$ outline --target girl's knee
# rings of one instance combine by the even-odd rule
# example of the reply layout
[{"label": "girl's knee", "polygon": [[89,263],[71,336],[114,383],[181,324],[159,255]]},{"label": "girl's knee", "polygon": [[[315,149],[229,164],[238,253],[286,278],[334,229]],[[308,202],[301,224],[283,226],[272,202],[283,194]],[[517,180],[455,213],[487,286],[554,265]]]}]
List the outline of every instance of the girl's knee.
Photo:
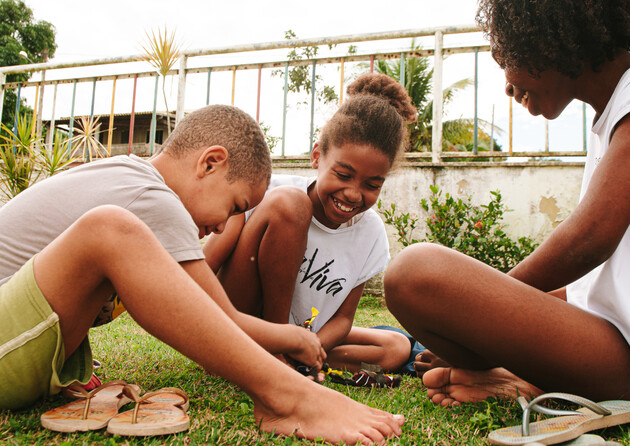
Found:
[{"label": "girl's knee", "polygon": [[383,343],[383,348],[386,353],[381,365],[384,370],[393,371],[401,368],[405,364],[406,364],[409,358],[411,350],[411,343],[407,337],[399,333],[391,331],[392,332],[385,332],[386,336]]},{"label": "girl's knee", "polygon": [[310,224],[312,216],[312,204],[307,194],[300,189],[290,186],[283,186],[274,189],[267,194],[263,202],[268,213],[270,220],[282,222],[283,225],[299,225],[307,228]]}]

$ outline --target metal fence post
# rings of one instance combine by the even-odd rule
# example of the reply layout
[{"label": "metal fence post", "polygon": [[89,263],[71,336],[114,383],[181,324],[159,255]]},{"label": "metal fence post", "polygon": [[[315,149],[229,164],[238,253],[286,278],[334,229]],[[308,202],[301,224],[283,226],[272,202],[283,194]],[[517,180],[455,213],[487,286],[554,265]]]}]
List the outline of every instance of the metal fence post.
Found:
[{"label": "metal fence post", "polygon": [[434,65],[433,82],[433,113],[432,136],[432,162],[437,163],[441,163],[442,139],[442,126],[443,104],[442,78],[443,70],[443,35],[442,31],[436,31],[435,36]]},{"label": "metal fence post", "polygon": [[56,105],[58,86],[58,82],[55,82],[54,86],[53,95],[51,118],[49,125],[49,129],[46,140],[47,140],[48,149],[51,151],[54,143],[55,135],[55,119]]},{"label": "metal fence post", "polygon": [[316,60],[313,60],[312,67],[311,92],[311,108],[310,127],[309,152],[311,152],[313,147],[314,131],[315,108],[316,92]]},{"label": "metal fence post", "polygon": [[69,125],[69,129],[68,152],[72,154],[72,147],[74,132],[74,120],[75,116],[74,115],[75,105],[76,93],[77,83],[77,79],[74,79],[73,84],[72,96],[71,105],[71,111]]},{"label": "metal fence post", "polygon": [[400,62],[400,67],[399,82],[405,89],[406,87],[405,83],[406,81],[406,55],[403,51],[403,53],[401,53]]},{"label": "metal fence post", "polygon": [[476,155],[478,152],[478,48],[476,48],[474,53],[475,57],[474,64],[474,118],[473,141],[473,153]]},{"label": "metal fence post", "polygon": [[44,69],[41,74],[41,90],[39,96],[39,101],[37,109],[38,109],[36,116],[36,133],[39,137],[42,131],[42,112],[44,96],[44,90],[45,84],[44,84],[46,72]]},{"label": "metal fence post", "polygon": [[159,76],[156,72],[155,78],[154,95],[151,124],[150,127],[150,150],[149,152],[151,156],[154,154],[154,149],[156,136],[157,114],[157,102],[158,92]]},{"label": "metal fence post", "polygon": [[4,85],[6,81],[6,76],[2,73],[0,73],[0,119],[1,119],[3,111],[4,98],[5,92]]},{"label": "metal fence post", "polygon": [[184,55],[180,59],[178,90],[177,105],[175,126],[179,123],[184,116],[185,96],[186,79],[186,75],[187,63],[188,56]]},{"label": "metal fence post", "polygon": [[209,105],[210,101],[210,95],[211,79],[212,67],[209,67],[207,73],[207,80],[206,99],[206,105]]},{"label": "metal fence post", "polygon": [[284,89],[283,110],[282,133],[281,156],[284,157],[285,155],[286,126],[287,105],[288,87],[288,75],[289,63],[288,60],[285,64],[284,77],[285,82]]}]

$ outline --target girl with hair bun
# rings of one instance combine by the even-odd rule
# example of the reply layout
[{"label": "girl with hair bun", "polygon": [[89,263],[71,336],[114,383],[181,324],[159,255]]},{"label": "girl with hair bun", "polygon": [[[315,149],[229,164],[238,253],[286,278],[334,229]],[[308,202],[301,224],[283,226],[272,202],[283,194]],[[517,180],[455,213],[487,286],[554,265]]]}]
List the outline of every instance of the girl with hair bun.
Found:
[{"label": "girl with hair bun", "polygon": [[310,155],[312,167],[317,170],[317,176],[272,175],[271,184],[263,201],[251,212],[230,219],[223,234],[212,234],[205,247],[207,261],[216,272],[235,307],[241,311],[272,322],[302,325],[313,317],[313,308],[319,313],[308,325],[320,338],[323,351],[312,353],[319,356],[315,362],[302,351],[292,358],[309,366],[321,366],[320,360],[327,357],[332,367],[358,371],[362,362],[379,365],[386,370],[394,370],[409,359],[411,344],[408,338],[397,332],[352,327],[355,312],[366,281],[385,269],[389,261],[389,248],[384,224],[372,207],[376,202],[387,176],[408,143],[407,123],[415,121],[416,111],[405,89],[392,78],[381,74],[364,74],[347,87],[348,98],[326,124]]}]

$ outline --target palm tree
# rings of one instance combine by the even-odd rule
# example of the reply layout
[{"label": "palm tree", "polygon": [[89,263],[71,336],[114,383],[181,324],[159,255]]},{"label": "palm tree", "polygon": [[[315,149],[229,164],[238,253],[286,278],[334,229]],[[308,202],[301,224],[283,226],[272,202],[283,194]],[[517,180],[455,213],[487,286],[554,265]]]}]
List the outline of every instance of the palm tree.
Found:
[{"label": "palm tree", "polygon": [[[405,85],[413,104],[418,109],[418,119],[413,123],[409,124],[410,142],[408,151],[426,152],[431,150],[433,108],[433,102],[430,98],[433,81],[433,71],[429,65],[429,59],[425,57],[412,57],[405,60]],[[443,151],[457,151],[472,150],[473,138],[473,119],[459,119],[443,121]],[[395,79],[400,79],[400,63],[395,60],[378,60],[375,64],[375,71],[389,76]],[[454,83],[443,90],[443,103],[444,107],[453,100],[457,92],[463,90],[472,85],[471,79],[465,78]],[[489,150],[491,145],[488,133],[480,129],[478,150]],[[411,47],[412,52],[419,51],[420,47],[413,39]],[[487,121],[477,120],[482,127],[489,127]],[[495,141],[494,148],[500,148]]]}]

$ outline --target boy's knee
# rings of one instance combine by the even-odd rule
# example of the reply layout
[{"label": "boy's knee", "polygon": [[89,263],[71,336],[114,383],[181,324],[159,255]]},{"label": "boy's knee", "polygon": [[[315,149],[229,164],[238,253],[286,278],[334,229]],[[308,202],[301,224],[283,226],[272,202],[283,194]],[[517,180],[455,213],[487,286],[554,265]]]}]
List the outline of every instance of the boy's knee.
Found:
[{"label": "boy's knee", "polygon": [[135,237],[141,234],[150,232],[149,228],[135,215],[131,212],[118,206],[110,205],[104,205],[92,209],[87,212],[77,220],[74,226],[76,231],[86,231],[92,238],[96,234],[99,239],[103,239],[112,236],[116,237],[125,234],[133,234]]},{"label": "boy's knee", "polygon": [[268,209],[270,219],[282,222],[283,225],[299,225],[307,228],[310,224],[312,216],[312,205],[310,199],[306,193],[297,187],[287,186],[283,186],[274,189],[265,196],[266,208]]}]

